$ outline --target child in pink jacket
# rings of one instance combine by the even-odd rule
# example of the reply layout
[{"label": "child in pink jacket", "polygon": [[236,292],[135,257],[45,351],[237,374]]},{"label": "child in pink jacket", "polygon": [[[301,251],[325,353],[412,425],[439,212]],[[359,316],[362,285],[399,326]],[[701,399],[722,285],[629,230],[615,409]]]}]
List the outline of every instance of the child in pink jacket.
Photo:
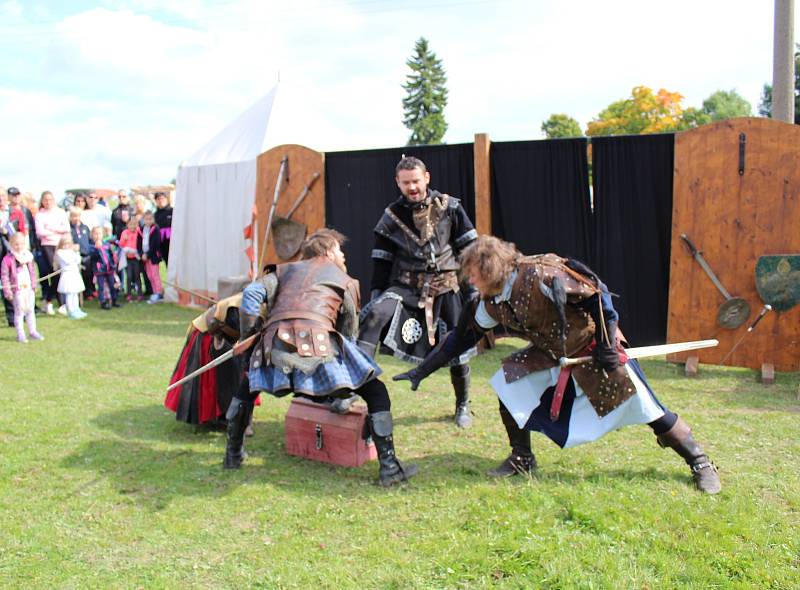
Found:
[{"label": "child in pink jacket", "polygon": [[35,340],[44,340],[43,336],[36,330],[36,320],[34,312],[35,304],[36,272],[34,268],[33,256],[28,247],[28,237],[22,233],[15,233],[10,240],[11,251],[5,256],[0,264],[0,280],[2,284],[4,298],[14,302],[14,324],[17,331],[17,340],[21,343],[27,343],[23,325],[23,316],[27,323],[30,339]]}]

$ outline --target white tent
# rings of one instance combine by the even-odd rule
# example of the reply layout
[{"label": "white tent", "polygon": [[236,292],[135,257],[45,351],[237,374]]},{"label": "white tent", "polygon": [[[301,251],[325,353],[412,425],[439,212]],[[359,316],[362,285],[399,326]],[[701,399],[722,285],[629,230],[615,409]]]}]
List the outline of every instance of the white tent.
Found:
[{"label": "white tent", "polygon": [[[192,156],[183,162],[178,171],[168,274],[170,282],[187,289],[217,293],[218,278],[246,275],[251,265],[245,253],[248,244],[243,235],[243,229],[250,223],[256,188],[257,158],[266,148],[266,133],[278,89],[276,85],[270,92],[254,104]],[[175,300],[175,293],[168,290],[168,298]]]}]

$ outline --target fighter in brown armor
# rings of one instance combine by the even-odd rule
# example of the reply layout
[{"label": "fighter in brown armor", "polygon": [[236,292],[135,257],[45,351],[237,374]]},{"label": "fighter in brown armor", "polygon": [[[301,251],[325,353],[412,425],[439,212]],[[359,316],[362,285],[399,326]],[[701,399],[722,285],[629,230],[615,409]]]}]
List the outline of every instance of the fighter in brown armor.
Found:
[{"label": "fighter in brown armor", "polygon": [[[396,182],[402,194],[398,199],[387,207],[375,229],[375,244],[372,252],[373,274],[371,285],[371,300],[362,313],[358,345],[374,357],[379,347],[384,344],[395,356],[412,363],[420,363],[440,339],[456,325],[464,302],[471,295],[460,290],[457,276],[459,252],[477,237],[477,233],[458,200],[428,188],[430,176],[423,162],[415,157],[405,157],[396,166]],[[455,424],[461,428],[470,427],[472,420],[469,405],[470,368],[466,361],[476,352],[474,347],[448,362],[455,395]]]},{"label": "fighter in brown armor", "polygon": [[[405,481],[418,471],[415,465],[402,465],[395,455],[390,401],[386,387],[378,378],[380,370],[371,358],[358,348],[354,340],[358,328],[359,282],[347,275],[344,256],[340,248],[345,237],[334,230],[322,229],[308,237],[301,247],[302,261],[277,266],[277,270],[248,285],[244,290],[240,311],[241,339],[260,330],[262,335],[252,350],[249,366],[249,392],[237,392],[226,415],[228,420],[227,445],[224,463],[225,468],[239,468],[245,458],[243,438],[257,393],[263,391],[279,397],[291,393],[316,400],[349,395],[353,390],[367,402],[370,430],[379,454],[379,483],[386,487]],[[266,314],[261,313],[262,304],[266,305]]]},{"label": "fighter in brown armor", "polygon": [[[481,332],[499,325],[529,341],[530,346],[504,359],[502,368],[489,380],[500,399],[500,415],[508,435],[511,453],[499,466],[489,472],[489,476],[502,477],[533,471],[537,466],[530,440],[530,430],[542,432],[563,448],[594,440],[624,425],[646,423],[652,428],[660,445],[675,450],[689,464],[697,489],[710,494],[719,492],[721,487],[716,468],[693,437],[687,424],[663,405],[651,390],[638,363],[626,357],[617,326],[618,316],[611,303],[610,293],[594,272],[580,262],[554,255],[522,256],[513,245],[493,237],[481,236],[460,257],[463,273],[481,294],[481,300],[463,315],[458,327],[416,368],[394,378],[411,381],[413,389],[432,372],[475,342]],[[592,355],[593,360],[570,369],[559,367],[559,358]]]}]

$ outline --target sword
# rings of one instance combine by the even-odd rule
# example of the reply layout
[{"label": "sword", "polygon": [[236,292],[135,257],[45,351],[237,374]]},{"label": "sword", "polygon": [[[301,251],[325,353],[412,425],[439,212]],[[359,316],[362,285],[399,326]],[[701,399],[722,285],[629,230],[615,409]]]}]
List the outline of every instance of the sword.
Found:
[{"label": "sword", "polygon": [[168,392],[176,388],[202,374],[218,366],[247,350],[253,344],[255,340],[261,333],[257,332],[246,339],[236,344],[233,348],[214,360],[201,367],[172,384],[168,386],[167,391]]},{"label": "sword", "polygon": [[[643,358],[664,355],[717,346],[720,342],[715,339],[673,343],[659,345],[630,348],[624,350],[625,355],[629,358]],[[561,367],[566,367],[584,363],[594,359],[590,356],[584,356],[575,358],[561,357],[558,362]]]},{"label": "sword", "polygon": [[769,304],[765,304],[761,311],[751,324],[748,327],[746,331],[737,341],[734,345],[718,364],[722,365],[729,358],[747,335],[754,330],[757,325],[766,314],[773,307]]}]

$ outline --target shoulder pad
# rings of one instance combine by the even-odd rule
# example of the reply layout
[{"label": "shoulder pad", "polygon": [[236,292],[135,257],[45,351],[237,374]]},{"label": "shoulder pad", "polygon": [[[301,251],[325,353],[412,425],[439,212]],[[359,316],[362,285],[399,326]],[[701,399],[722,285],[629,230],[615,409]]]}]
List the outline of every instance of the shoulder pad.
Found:
[{"label": "shoulder pad", "polygon": [[375,227],[373,231],[378,234],[388,236],[392,234],[396,228],[396,223],[387,213],[390,207],[389,205],[384,211],[381,217]]}]

